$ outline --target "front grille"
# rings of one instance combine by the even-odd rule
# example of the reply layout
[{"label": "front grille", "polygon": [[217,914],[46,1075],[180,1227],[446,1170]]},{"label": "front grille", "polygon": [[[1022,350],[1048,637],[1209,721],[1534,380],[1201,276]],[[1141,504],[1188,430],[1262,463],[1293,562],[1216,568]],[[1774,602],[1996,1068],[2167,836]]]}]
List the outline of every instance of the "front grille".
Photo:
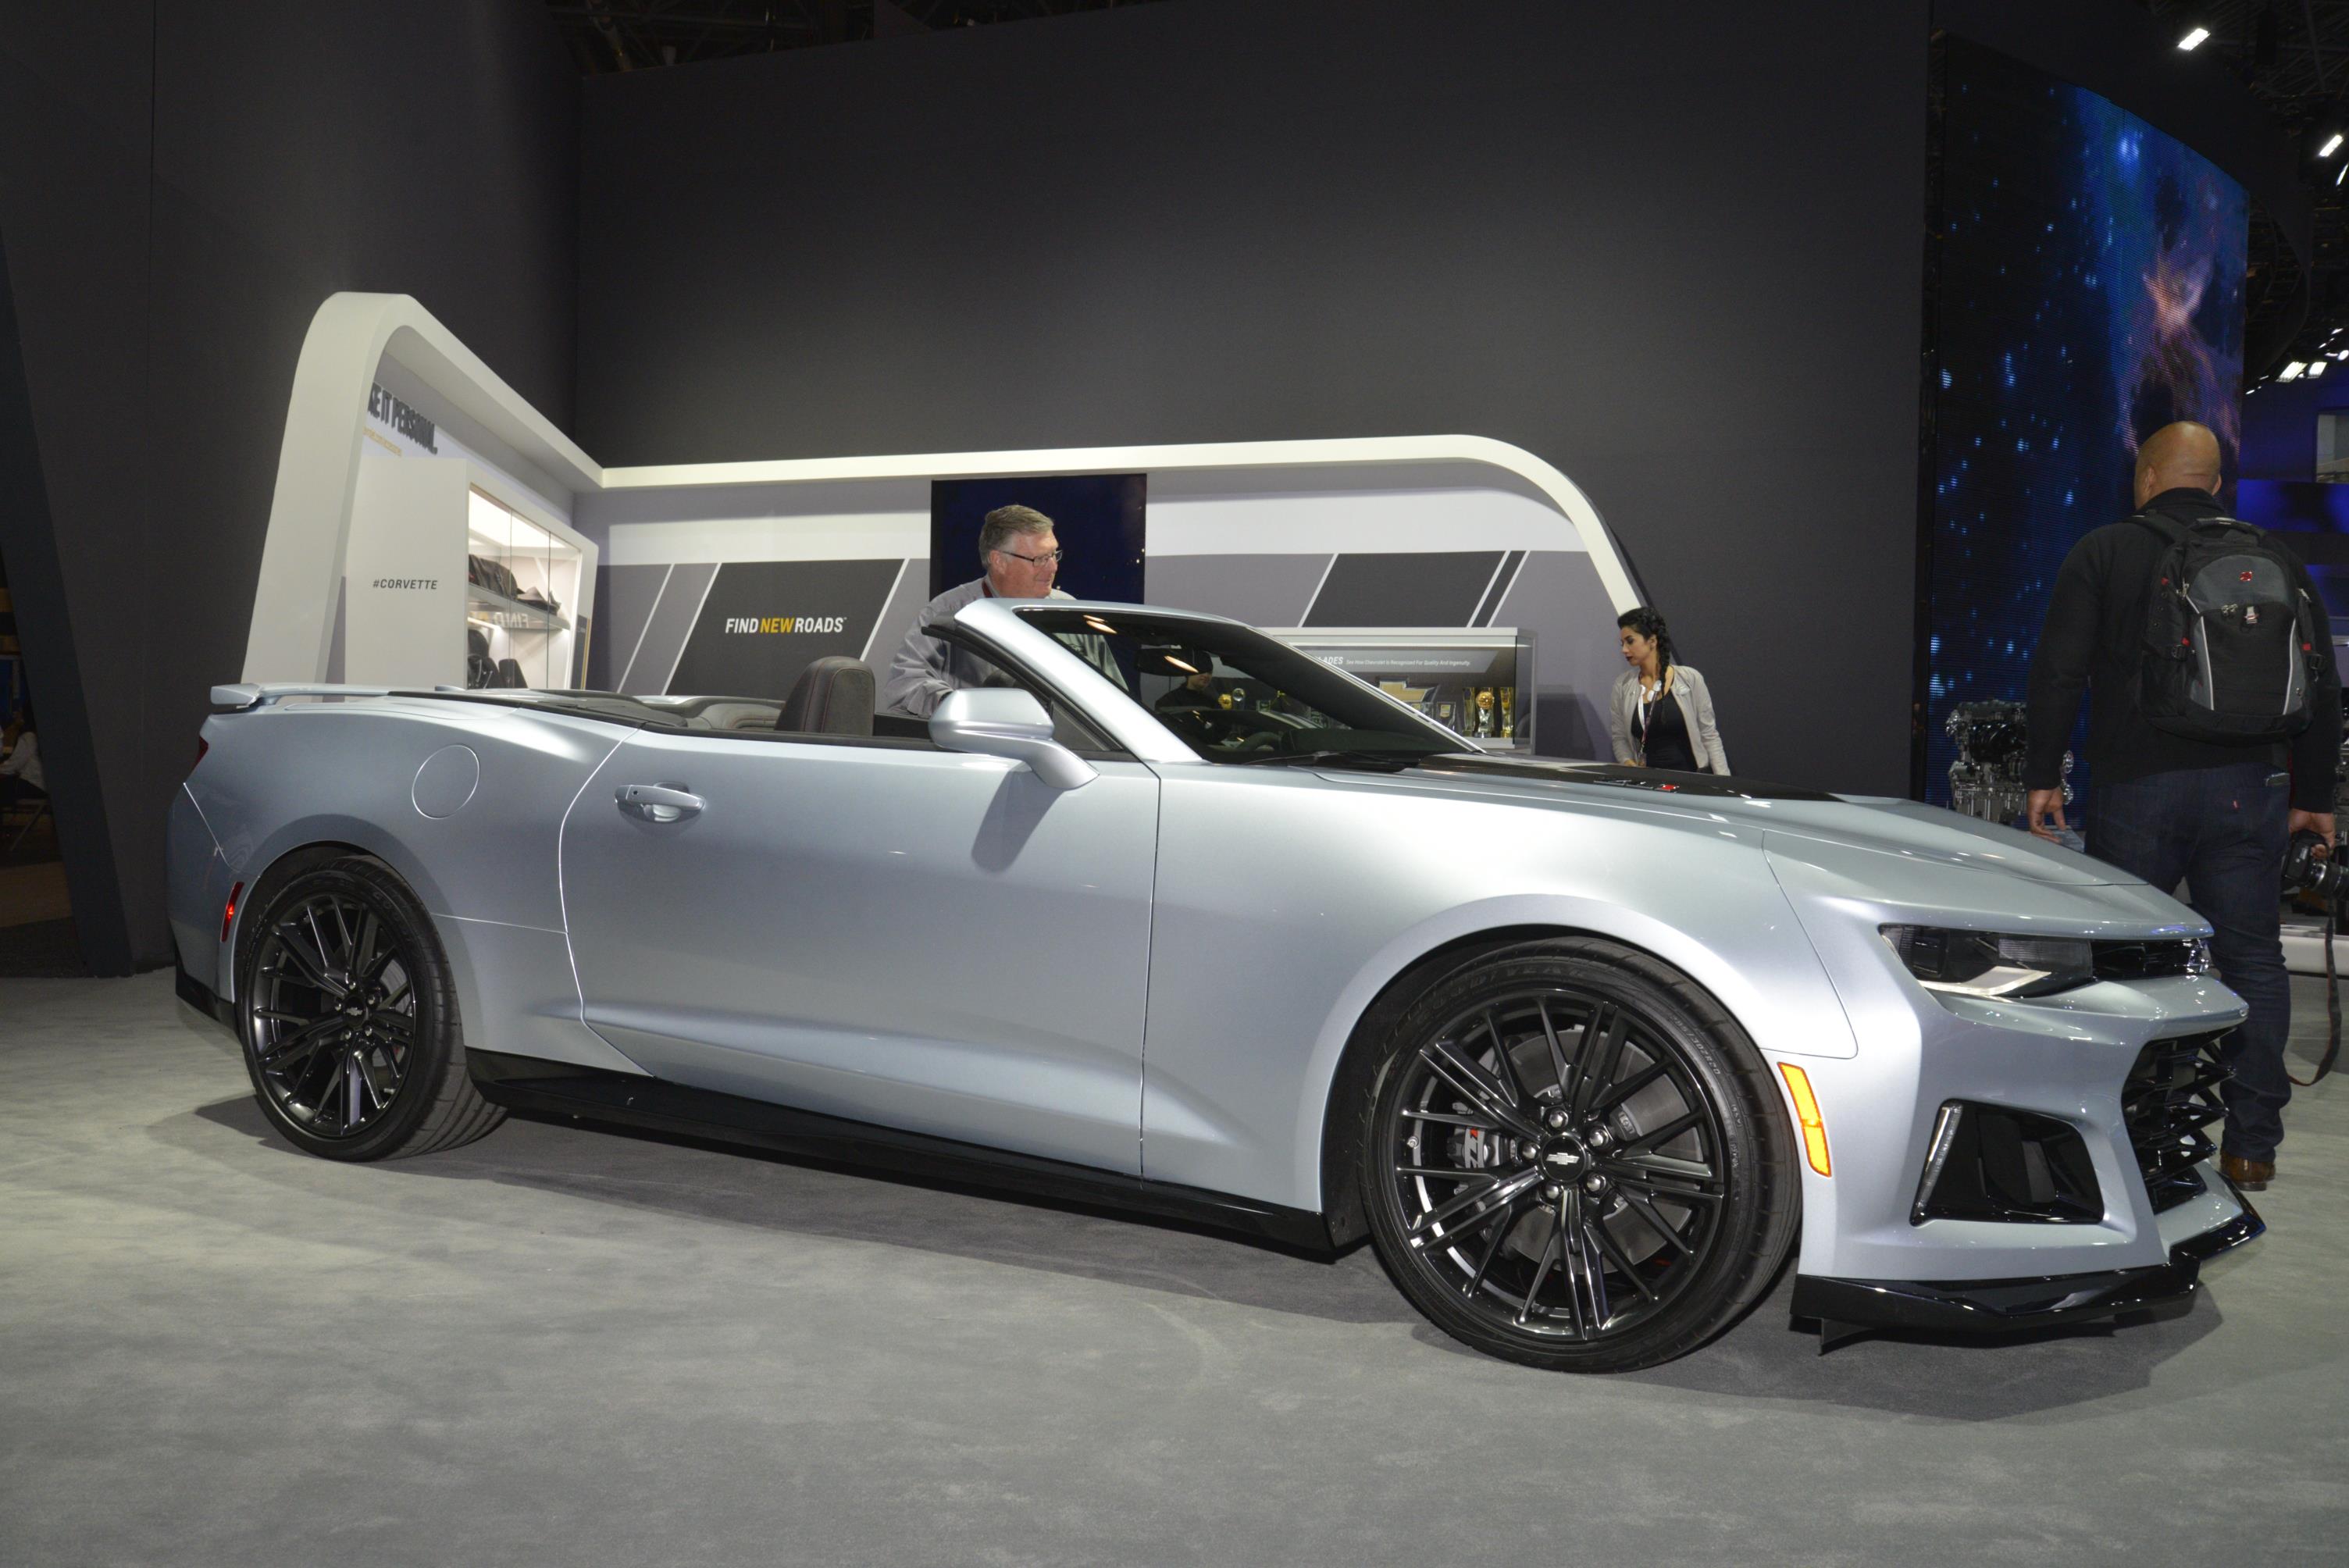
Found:
[{"label": "front grille", "polygon": [[2155,1211],[2163,1212],[2206,1191],[2194,1167],[2212,1156],[2217,1147],[2202,1130],[2223,1118],[2224,1110],[2216,1090],[2229,1075],[2217,1052],[2221,1033],[2152,1041],[2142,1049],[2122,1089],[2123,1118]]},{"label": "front grille", "polygon": [[2179,975],[2192,972],[2197,943],[2185,940],[2151,940],[2144,941],[2106,941],[2094,944],[2093,971],[2098,980],[2122,981]]}]

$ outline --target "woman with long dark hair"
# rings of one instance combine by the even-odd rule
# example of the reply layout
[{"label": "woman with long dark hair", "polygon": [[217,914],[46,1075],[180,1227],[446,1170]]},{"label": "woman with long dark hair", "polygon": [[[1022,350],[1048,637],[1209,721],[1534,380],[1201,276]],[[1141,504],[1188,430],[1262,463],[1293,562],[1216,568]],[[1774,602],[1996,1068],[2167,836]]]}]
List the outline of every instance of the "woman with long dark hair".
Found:
[{"label": "woman with long dark hair", "polygon": [[1616,760],[1651,768],[1725,774],[1730,770],[1718,731],[1709,690],[1699,670],[1676,662],[1665,619],[1651,607],[1640,606],[1619,615],[1619,645],[1629,668],[1615,685],[1610,706],[1610,731]]}]

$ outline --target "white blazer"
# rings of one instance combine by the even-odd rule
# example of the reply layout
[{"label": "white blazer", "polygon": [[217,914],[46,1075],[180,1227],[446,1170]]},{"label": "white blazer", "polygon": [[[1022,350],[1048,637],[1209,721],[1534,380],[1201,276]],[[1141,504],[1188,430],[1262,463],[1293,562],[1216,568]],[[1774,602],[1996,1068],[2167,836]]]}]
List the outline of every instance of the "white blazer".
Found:
[{"label": "white blazer", "polygon": [[[1674,664],[1669,672],[1670,693],[1677,701],[1700,770],[1726,775],[1731,771],[1718,731],[1709,690],[1700,672],[1692,666]],[[1631,727],[1640,698],[1639,671],[1627,668],[1613,688],[1610,708],[1610,734],[1616,761],[1625,763],[1644,763]]]}]

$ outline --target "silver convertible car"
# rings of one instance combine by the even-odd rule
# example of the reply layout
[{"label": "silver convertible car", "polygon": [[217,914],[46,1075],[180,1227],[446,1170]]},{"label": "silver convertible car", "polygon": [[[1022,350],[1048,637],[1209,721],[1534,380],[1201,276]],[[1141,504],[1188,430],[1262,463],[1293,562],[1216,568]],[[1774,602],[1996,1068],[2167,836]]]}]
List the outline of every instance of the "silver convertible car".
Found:
[{"label": "silver convertible car", "polygon": [[223,686],[171,822],[170,896],[185,998],[233,1025],[265,1116],[299,1150],[354,1161],[449,1149],[521,1112],[630,1123],[1209,1222],[1326,1251],[1368,1237],[1405,1296],[1448,1334],[1491,1354],[1560,1370],[1633,1369],[1692,1352],[1749,1309],[1796,1254],[1793,1312],[1834,1336],[1860,1326],[2014,1329],[2133,1311],[2192,1291],[2200,1260],[2261,1229],[2212,1161],[2220,1040],[2245,1008],[2206,972],[2203,923],[2168,896],[2084,857],[1932,808],[1627,767],[1493,758],[1395,698],[1232,621],[1152,608],[1058,601],[980,601],[934,628],[995,673],[922,721],[874,713],[872,672],[852,660],[818,660],[783,702],[557,692]]}]

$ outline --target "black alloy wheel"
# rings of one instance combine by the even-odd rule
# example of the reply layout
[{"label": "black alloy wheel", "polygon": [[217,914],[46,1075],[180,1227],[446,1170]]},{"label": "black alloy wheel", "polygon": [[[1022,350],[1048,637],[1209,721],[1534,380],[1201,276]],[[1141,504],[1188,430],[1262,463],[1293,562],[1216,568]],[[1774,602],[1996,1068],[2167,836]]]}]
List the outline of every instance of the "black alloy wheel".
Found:
[{"label": "black alloy wheel", "polygon": [[1438,982],[1405,1015],[1392,1035],[1368,1115],[1361,1175],[1375,1243],[1399,1286],[1439,1326],[1478,1349],[1563,1370],[1629,1370],[1684,1355],[1727,1326],[1766,1289],[1791,1245],[1798,1201],[1792,1134],[1759,1054],[1718,1004],[1684,976],[1644,955],[1591,939],[1565,939],[1493,953]]},{"label": "black alloy wheel", "polygon": [[304,1150],[336,1160],[363,1161],[444,1148],[482,1135],[502,1119],[502,1112],[481,1099],[465,1073],[448,966],[428,919],[403,882],[378,861],[352,856],[299,871],[273,889],[240,942],[238,1010],[248,1069],[262,1107],[277,1130]]}]

